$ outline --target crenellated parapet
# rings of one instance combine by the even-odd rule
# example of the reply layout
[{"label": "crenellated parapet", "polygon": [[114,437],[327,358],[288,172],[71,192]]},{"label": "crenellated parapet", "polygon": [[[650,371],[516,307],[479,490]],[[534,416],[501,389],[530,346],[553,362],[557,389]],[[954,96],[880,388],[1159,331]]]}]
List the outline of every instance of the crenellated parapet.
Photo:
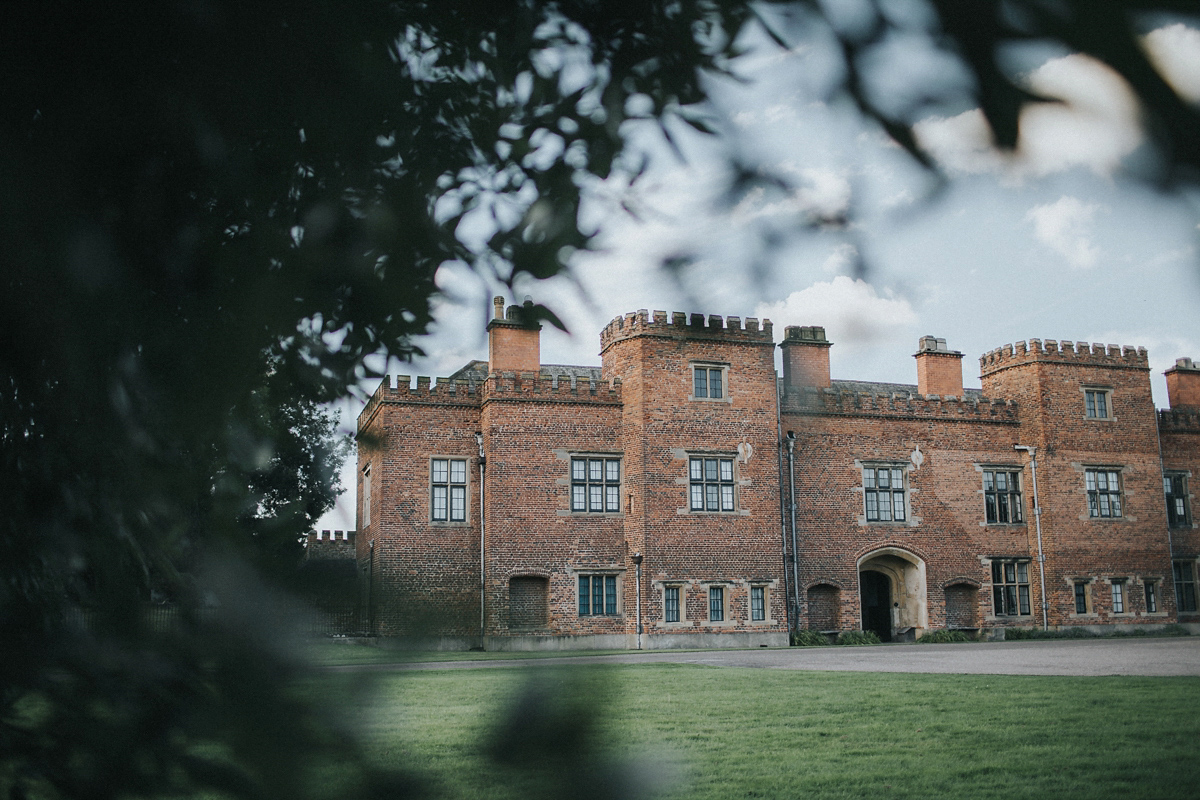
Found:
[{"label": "crenellated parapet", "polygon": [[1082,366],[1149,370],[1149,366],[1146,348],[1083,342],[1058,341],[1051,339],[1041,340],[1036,338],[1001,346],[980,357],[981,374],[985,376],[1009,368],[1035,362],[1068,364]]},{"label": "crenellated parapet", "polygon": [[700,339],[714,341],[761,344],[774,346],[772,323],[768,320],[761,321],[753,317],[743,320],[736,316],[726,317],[693,313],[656,311],[652,313],[643,309],[614,318],[601,332],[601,353],[616,342],[639,336],[653,336],[669,338]]},{"label": "crenellated parapet", "polygon": [[782,412],[801,415],[885,418],[901,420],[932,420],[1019,425],[1017,404],[1010,400],[992,399],[975,396],[963,398],[950,396],[922,395],[904,392],[878,393],[845,391],[834,388],[822,389],[806,387],[798,390],[789,391],[783,396]]},{"label": "crenellated parapet", "polygon": [[622,402],[621,381],[618,377],[610,381],[601,379],[594,375],[566,374],[550,370],[542,370],[537,373],[502,372],[490,374],[482,387],[482,402],[530,402],[620,406]]},{"label": "crenellated parapet", "polygon": [[355,555],[355,531],[330,530],[310,531],[307,535],[305,543],[305,560],[330,560],[353,559]]},{"label": "crenellated parapet", "polygon": [[402,403],[428,405],[480,406],[480,384],[473,379],[433,378],[418,375],[414,386],[411,375],[385,376],[358,417],[358,426],[360,431],[366,427],[380,406],[390,403]]},{"label": "crenellated parapet", "polygon": [[1183,433],[1200,434],[1200,410],[1180,410],[1173,409],[1169,410],[1158,410],[1158,425],[1160,434]]}]

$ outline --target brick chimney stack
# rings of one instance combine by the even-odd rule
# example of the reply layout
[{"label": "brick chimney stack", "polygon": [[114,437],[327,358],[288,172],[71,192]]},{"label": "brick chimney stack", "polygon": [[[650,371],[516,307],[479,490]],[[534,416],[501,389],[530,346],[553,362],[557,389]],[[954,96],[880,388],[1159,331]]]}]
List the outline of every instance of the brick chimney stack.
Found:
[{"label": "brick chimney stack", "polygon": [[780,345],[783,351],[783,366],[784,386],[788,389],[808,387],[820,389],[831,387],[830,370],[830,350],[832,343],[827,340],[824,327],[815,326],[787,326],[785,330],[785,336]]},{"label": "brick chimney stack", "polygon": [[1179,358],[1175,365],[1164,372],[1167,384],[1169,407],[1173,409],[1200,409],[1200,364],[1195,363],[1191,358]]},{"label": "brick chimney stack", "polygon": [[495,297],[493,301],[494,307],[494,317],[487,326],[489,337],[489,372],[538,372],[540,368],[540,325],[533,316],[533,303],[528,298],[522,306],[512,305],[505,311],[503,297]]},{"label": "brick chimney stack", "polygon": [[951,351],[947,348],[946,340],[930,336],[923,336],[919,341],[919,349],[915,356],[917,363],[918,394],[929,395],[963,397],[962,361],[963,355],[960,351]]}]

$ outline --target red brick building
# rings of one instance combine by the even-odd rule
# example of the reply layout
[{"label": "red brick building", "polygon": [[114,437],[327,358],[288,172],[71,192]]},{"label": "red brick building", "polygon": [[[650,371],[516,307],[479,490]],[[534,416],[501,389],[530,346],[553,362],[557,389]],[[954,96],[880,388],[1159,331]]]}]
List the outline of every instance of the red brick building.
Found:
[{"label": "red brick building", "polygon": [[359,417],[359,533],[355,543],[370,627],[381,635],[434,636],[447,646],[500,648],[745,646],[785,644],[789,626],[827,631],[872,629],[886,639],[915,637],[927,630],[1197,622],[1195,573],[1200,541],[1192,516],[1191,476],[1200,466],[1200,370],[1185,359],[1168,373],[1172,410],[1154,411],[1145,349],[1031,340],[990,352],[980,360],[983,390],[963,390],[961,355],[931,336],[919,342],[916,386],[831,380],[828,343],[822,328],[787,328],[783,342],[783,376],[776,376],[771,322],[642,311],[615,319],[601,332],[601,368],[540,364],[539,330],[525,308],[498,303],[489,328],[489,362],[472,362],[447,379],[384,381]]}]

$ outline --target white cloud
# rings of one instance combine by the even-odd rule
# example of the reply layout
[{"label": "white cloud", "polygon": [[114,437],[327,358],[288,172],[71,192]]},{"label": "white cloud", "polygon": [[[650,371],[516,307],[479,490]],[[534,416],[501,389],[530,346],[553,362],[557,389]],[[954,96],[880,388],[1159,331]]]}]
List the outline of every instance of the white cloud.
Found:
[{"label": "white cloud", "polygon": [[1143,42],[1148,54],[1162,75],[1180,96],[1194,103],[1200,103],[1200,30],[1178,23],[1158,29],[1144,37]]},{"label": "white cloud", "polygon": [[1101,62],[1083,55],[1072,55],[1048,61],[1026,77],[1031,91],[1063,102],[1029,104],[1020,112],[1018,150],[1009,158],[996,151],[982,112],[976,109],[948,118],[929,118],[913,126],[918,141],[950,171],[972,174],[1005,172],[1010,179],[1046,175],[1081,166],[1105,177],[1115,172],[1121,161],[1138,147],[1142,140],[1137,100],[1122,78]]},{"label": "white cloud", "polygon": [[1069,265],[1077,269],[1085,269],[1095,266],[1101,251],[1090,240],[1090,231],[1092,219],[1101,206],[1094,204],[1086,204],[1074,197],[1064,196],[1054,203],[1034,207],[1026,214],[1026,221],[1032,221],[1037,239],[1065,258]]},{"label": "white cloud", "polygon": [[791,325],[819,325],[825,327],[830,340],[849,347],[866,345],[876,341],[894,338],[916,324],[917,316],[908,301],[887,291],[881,296],[871,284],[845,276],[838,276],[831,281],[816,283],[801,291],[791,293],[784,301],[759,305],[755,312],[758,317],[772,320],[776,331],[781,335],[784,327]]},{"label": "white cloud", "polygon": [[851,271],[857,262],[859,255],[859,250],[851,243],[842,243],[835,248],[822,264],[822,271],[829,274],[839,274]]}]

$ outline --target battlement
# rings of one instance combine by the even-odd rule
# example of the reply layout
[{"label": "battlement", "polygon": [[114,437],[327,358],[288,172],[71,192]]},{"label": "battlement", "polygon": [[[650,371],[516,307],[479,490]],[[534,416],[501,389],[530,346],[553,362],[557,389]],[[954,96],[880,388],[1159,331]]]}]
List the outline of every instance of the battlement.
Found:
[{"label": "battlement", "polygon": [[358,426],[361,431],[370,420],[380,405],[387,403],[415,402],[471,406],[477,406],[480,402],[479,383],[473,379],[438,378],[432,379],[426,376],[418,376],[414,387],[410,375],[384,376],[384,377],[358,417]]},{"label": "battlement", "polygon": [[310,531],[307,535],[305,543],[305,560],[342,559],[351,559],[355,557],[355,543],[356,531],[326,530]]},{"label": "battlement", "polygon": [[490,374],[484,385],[484,401],[518,401],[620,405],[622,401],[620,377],[610,381],[599,379],[593,375],[560,372],[552,369],[543,369],[537,373],[503,372]]},{"label": "battlement", "polygon": [[1016,403],[1010,400],[992,399],[971,395],[964,397],[943,397],[898,391],[886,393],[845,391],[835,388],[818,389],[810,386],[798,390],[788,391],[783,398],[782,412],[810,415],[889,417],[899,419],[955,420],[1014,425],[1019,423]]},{"label": "battlement", "polygon": [[1147,350],[1143,347],[1096,344],[1082,342],[1031,339],[1006,345],[988,352],[980,358],[981,375],[986,375],[1011,367],[1034,362],[1047,362],[1116,368],[1149,369]]},{"label": "battlement", "polygon": [[1187,433],[1200,434],[1200,410],[1163,410],[1159,409],[1158,412],[1159,434],[1176,433]]},{"label": "battlement", "polygon": [[743,320],[736,316],[706,315],[695,313],[653,311],[641,310],[614,318],[601,332],[601,352],[616,342],[641,335],[649,335],[676,338],[698,338],[736,342],[750,342],[774,345],[772,323],[768,320],[761,321],[753,317]]}]

